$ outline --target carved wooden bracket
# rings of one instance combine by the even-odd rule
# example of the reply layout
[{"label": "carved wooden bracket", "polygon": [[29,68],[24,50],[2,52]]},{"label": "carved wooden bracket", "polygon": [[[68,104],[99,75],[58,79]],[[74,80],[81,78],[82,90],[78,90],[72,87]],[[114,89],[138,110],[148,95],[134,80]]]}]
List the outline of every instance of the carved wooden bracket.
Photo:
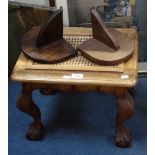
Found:
[{"label": "carved wooden bracket", "polygon": [[49,63],[54,63],[63,61],[77,55],[77,51],[64,39],[63,38],[63,10],[61,7],[60,9],[54,12],[48,22],[46,23],[41,27],[35,27],[33,28],[29,31],[25,33],[21,41],[21,44],[23,52],[28,56],[33,59],[37,61],[41,61]]},{"label": "carved wooden bracket", "polygon": [[88,59],[99,64],[104,65],[115,65],[122,62],[127,60],[133,55],[134,47],[134,39],[131,39],[129,38],[124,34],[118,31],[113,29],[107,28],[99,14],[95,9],[92,9],[91,12],[92,25],[93,37],[77,47],[77,48],[82,54],[84,56]]}]

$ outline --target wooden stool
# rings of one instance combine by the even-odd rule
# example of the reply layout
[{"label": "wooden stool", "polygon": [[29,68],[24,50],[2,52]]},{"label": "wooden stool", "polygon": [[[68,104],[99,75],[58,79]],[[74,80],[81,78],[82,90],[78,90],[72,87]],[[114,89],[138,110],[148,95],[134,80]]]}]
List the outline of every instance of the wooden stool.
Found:
[{"label": "wooden stool", "polygon": [[[137,69],[138,47],[138,41],[137,32],[132,29],[117,29],[120,31],[127,34],[130,38],[134,38],[135,42],[134,49],[134,53],[133,57],[129,60],[118,65],[114,66],[101,66],[91,62],[79,54],[79,55],[71,59],[61,63],[55,64],[43,64],[34,62],[28,58],[22,53],[21,54],[16,64],[12,73],[11,79],[18,82],[22,83],[22,90],[20,95],[17,101],[17,107],[22,111],[33,117],[33,122],[26,133],[26,137],[31,140],[40,140],[43,134],[43,125],[41,121],[41,114],[39,108],[35,104],[32,99],[32,91],[38,89],[39,89],[42,94],[51,95],[55,90],[66,91],[97,91],[105,93],[114,93],[118,107],[116,122],[116,137],[115,142],[117,146],[122,147],[128,147],[131,140],[130,131],[123,126],[126,121],[131,118],[134,109],[133,92],[133,88],[137,81]],[[92,37],[92,32],[91,28],[71,27],[69,28],[65,27],[64,30],[64,38],[71,44],[75,47],[77,46],[86,40]]]}]

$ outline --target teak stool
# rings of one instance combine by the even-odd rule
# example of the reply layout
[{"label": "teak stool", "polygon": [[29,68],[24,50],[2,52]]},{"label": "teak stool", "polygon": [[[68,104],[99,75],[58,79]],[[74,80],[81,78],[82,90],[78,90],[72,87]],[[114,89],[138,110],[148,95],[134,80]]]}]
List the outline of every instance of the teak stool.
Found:
[{"label": "teak stool", "polygon": [[[136,31],[132,29],[116,29],[122,32],[127,34],[131,39],[131,37],[135,39],[134,48],[134,52],[133,57],[129,60],[118,65],[114,66],[101,66],[91,62],[79,54],[79,55],[71,59],[61,63],[55,64],[43,64],[35,62],[28,58],[22,53],[21,54],[16,64],[12,73],[11,79],[18,82],[22,83],[22,90],[20,95],[17,101],[17,107],[22,111],[33,117],[33,122],[26,133],[26,137],[31,140],[40,140],[43,134],[43,125],[41,121],[41,114],[39,108],[35,104],[32,99],[32,91],[38,89],[39,89],[42,94],[50,95],[53,91],[57,90],[64,91],[94,91],[94,90],[105,93],[114,93],[118,107],[116,122],[116,135],[115,144],[120,147],[128,147],[131,141],[130,131],[123,127],[124,123],[132,116],[134,108],[133,94],[132,89],[135,85],[137,81],[137,69],[138,47],[138,36]],[[75,47],[77,46],[86,40],[92,37],[92,28],[70,27],[71,28],[66,27],[64,30],[64,37],[69,43]]]}]

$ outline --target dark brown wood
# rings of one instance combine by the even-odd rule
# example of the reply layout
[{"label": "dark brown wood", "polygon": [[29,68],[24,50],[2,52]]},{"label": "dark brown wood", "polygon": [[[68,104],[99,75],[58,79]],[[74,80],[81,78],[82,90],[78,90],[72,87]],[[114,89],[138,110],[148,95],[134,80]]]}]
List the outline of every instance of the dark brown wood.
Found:
[{"label": "dark brown wood", "polygon": [[84,56],[88,59],[92,61],[101,65],[115,65],[127,60],[132,57],[134,50],[134,38],[128,38],[128,36],[116,30],[112,29],[106,27],[103,21],[95,9],[92,9],[91,13],[92,19],[93,38],[90,39],[86,41],[77,47],[77,48],[82,54]]},{"label": "dark brown wood", "polygon": [[26,135],[27,139],[36,141],[42,139],[43,137],[44,129],[43,125],[41,121],[41,114],[39,109],[35,104],[32,99],[32,94],[33,88],[32,90],[31,84],[23,84],[22,87],[22,91],[17,101],[17,107],[22,111],[29,115],[33,118],[33,122],[31,123],[29,128],[26,133]]},{"label": "dark brown wood", "polygon": [[39,33],[36,40],[36,46],[39,47],[44,46],[48,44],[56,41],[63,38],[63,10],[61,7],[60,9],[54,12],[51,16],[47,23],[44,24],[44,25],[39,32]]},{"label": "dark brown wood", "polygon": [[103,43],[104,43],[115,50],[118,50],[120,48],[119,44],[115,38],[112,34],[111,32],[106,26],[103,21],[101,17],[98,12],[94,9],[92,9],[91,14],[92,26],[93,34],[93,38],[94,38],[102,42]]},{"label": "dark brown wood", "polygon": [[134,106],[134,101],[127,88],[117,88],[115,91],[116,100],[117,100],[118,109],[116,121],[116,138],[115,142],[116,146],[121,147],[129,147],[131,141],[131,137],[130,130],[126,128],[124,128],[124,123],[128,120],[130,119],[133,114]]},{"label": "dark brown wood", "polygon": [[55,0],[49,0],[50,6],[53,7],[55,6]]},{"label": "dark brown wood", "polygon": [[62,13],[63,11],[61,7],[59,10],[58,10],[54,13],[52,15],[48,22],[43,26],[41,27],[35,27],[33,28],[29,31],[25,33],[21,41],[22,49],[25,54],[29,57],[37,61],[41,61],[47,63],[55,63],[64,61],[68,59],[77,55],[77,51],[64,39],[63,38],[63,24]]}]

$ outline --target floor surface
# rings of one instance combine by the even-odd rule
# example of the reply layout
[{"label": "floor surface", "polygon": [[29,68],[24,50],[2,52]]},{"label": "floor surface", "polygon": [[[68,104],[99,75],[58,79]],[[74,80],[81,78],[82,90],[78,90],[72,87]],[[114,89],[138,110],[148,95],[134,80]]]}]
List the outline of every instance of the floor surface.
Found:
[{"label": "floor surface", "polygon": [[131,120],[126,123],[126,126],[130,128],[132,132],[132,143],[130,147],[125,149],[119,148],[114,145],[115,131],[115,116],[117,108],[115,102],[115,97],[109,94],[103,94],[95,92],[88,92],[82,93],[78,92],[68,93],[62,93],[58,92],[55,96],[42,96],[38,91],[34,91],[33,96],[34,100],[40,108],[42,114],[42,118],[46,131],[46,135],[42,141],[35,142],[26,140],[24,135],[29,123],[31,122],[31,117],[21,112],[17,109],[15,104],[17,95],[19,95],[21,88],[20,84],[9,81],[9,150],[9,155],[146,155],[147,147],[146,149],[147,115],[147,97],[146,93],[147,85],[146,78],[140,78],[136,87],[135,96],[135,110],[134,115]]}]

